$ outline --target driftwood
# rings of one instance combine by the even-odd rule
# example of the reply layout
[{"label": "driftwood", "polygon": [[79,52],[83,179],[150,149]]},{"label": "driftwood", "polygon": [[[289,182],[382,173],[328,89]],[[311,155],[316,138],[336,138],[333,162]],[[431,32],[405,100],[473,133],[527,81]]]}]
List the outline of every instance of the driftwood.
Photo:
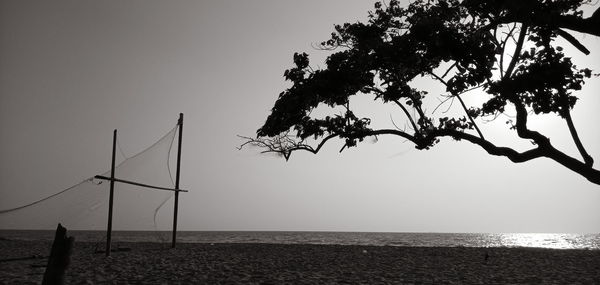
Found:
[{"label": "driftwood", "polygon": [[66,235],[67,229],[58,224],[50,255],[44,276],[42,284],[63,284],[64,280],[64,275],[70,261],[70,256],[72,252],[72,248],[74,241],[74,237],[67,237]]}]

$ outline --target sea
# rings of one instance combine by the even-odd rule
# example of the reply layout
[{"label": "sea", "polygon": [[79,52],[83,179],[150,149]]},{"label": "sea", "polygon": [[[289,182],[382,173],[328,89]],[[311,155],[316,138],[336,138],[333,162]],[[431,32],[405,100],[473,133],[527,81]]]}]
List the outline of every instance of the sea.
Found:
[{"label": "sea", "polygon": [[[426,247],[517,247],[563,249],[577,249],[600,250],[600,234],[531,233],[442,233],[358,232],[286,231],[178,231],[177,236],[177,242],[182,243],[260,243],[293,244],[358,245],[381,246]],[[114,231],[111,239],[116,242],[171,242],[171,232],[133,231]],[[0,240],[53,240],[55,231],[45,230],[0,230]],[[74,236],[76,241],[95,242],[104,242],[106,233],[102,231],[87,231],[69,230],[68,235]]]}]

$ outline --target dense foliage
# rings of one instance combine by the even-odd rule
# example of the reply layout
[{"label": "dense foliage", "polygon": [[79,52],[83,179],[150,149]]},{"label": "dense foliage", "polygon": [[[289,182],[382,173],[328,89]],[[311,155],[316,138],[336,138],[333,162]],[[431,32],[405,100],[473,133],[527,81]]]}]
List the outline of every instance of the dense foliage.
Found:
[{"label": "dense foliage", "polygon": [[[376,3],[366,23],[348,23],[336,26],[331,38],[321,44],[321,48],[333,51],[326,61],[326,69],[312,70],[307,53],[296,53],[293,57],[294,66],[284,72],[284,77],[292,83],[291,87],[281,93],[265,123],[257,132],[257,138],[246,138],[248,143],[265,147],[266,151],[282,153],[288,159],[293,150],[306,150],[316,153],[326,141],[334,137],[343,138],[346,148],[355,146],[366,137],[387,134],[400,136],[412,141],[419,150],[433,147],[442,136],[469,141],[482,147],[490,154],[505,156],[517,163],[544,156],[551,158],[596,183],[600,183],[600,173],[592,168],[593,162],[580,141],[569,113],[578,100],[572,93],[581,89],[587,79],[594,75],[590,69],[577,67],[556,43],[556,37],[563,37],[582,52],[588,54],[588,50],[562,28],[566,28],[599,36],[597,16],[584,19],[578,9],[585,1],[581,0],[507,0],[503,1],[455,0],[439,1],[417,0],[406,6],[395,0],[386,3]],[[351,96],[371,94],[383,104],[394,104],[406,117],[411,126],[410,130],[392,129],[374,129],[370,127],[371,119],[357,117],[350,106]],[[532,111],[536,114],[554,113],[566,120],[583,161],[567,156],[553,147],[547,137],[527,128],[527,118]],[[475,121],[480,117],[494,117],[507,111],[507,106],[516,113],[516,123],[509,125],[520,137],[531,141],[535,147],[524,152],[497,146],[485,139]],[[463,115],[434,117],[423,106],[426,96],[441,96],[458,100],[463,108]],[[423,76],[445,86],[446,94],[431,94],[412,85],[412,81]],[[484,91],[488,99],[480,106],[466,106],[460,95],[474,90]],[[311,111],[323,104],[344,108],[344,112],[321,118],[311,117]],[[315,148],[308,143],[309,139],[321,140]]]}]

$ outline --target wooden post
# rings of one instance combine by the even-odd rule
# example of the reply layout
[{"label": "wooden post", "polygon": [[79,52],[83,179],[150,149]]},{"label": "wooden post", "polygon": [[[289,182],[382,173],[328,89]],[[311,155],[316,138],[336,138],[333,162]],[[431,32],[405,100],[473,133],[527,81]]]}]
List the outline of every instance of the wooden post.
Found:
[{"label": "wooden post", "polygon": [[[175,189],[179,190],[180,174],[181,155],[182,145],[183,121],[183,113],[180,113],[179,120],[178,119],[179,131],[178,142],[177,163],[176,174]],[[177,227],[178,207],[178,203],[179,191],[175,191],[174,208],[173,224],[172,241],[172,248],[176,248],[176,237]]]},{"label": "wooden post", "polygon": [[74,238],[66,236],[67,229],[58,224],[54,241],[52,245],[51,251],[43,278],[42,284],[64,284],[64,274],[70,262],[70,256],[72,251],[72,247],[74,242]]},{"label": "wooden post", "polygon": [[108,222],[107,228],[106,247],[106,257],[110,256],[111,248],[112,221],[113,204],[115,175],[115,162],[116,150],[117,130],[115,129],[113,133],[113,148],[112,152],[111,173],[109,201]]}]

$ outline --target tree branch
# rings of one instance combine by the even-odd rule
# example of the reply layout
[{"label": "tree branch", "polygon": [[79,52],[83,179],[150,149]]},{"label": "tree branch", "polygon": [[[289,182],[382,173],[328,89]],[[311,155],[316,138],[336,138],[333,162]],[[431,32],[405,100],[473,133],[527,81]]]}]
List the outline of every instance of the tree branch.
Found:
[{"label": "tree branch", "polygon": [[593,166],[594,161],[592,157],[588,154],[583,145],[579,137],[576,129],[572,120],[572,118],[570,114],[570,111],[567,105],[565,112],[565,118],[567,122],[568,127],[575,144],[583,159],[585,163],[585,165],[589,166]]},{"label": "tree branch", "polygon": [[442,78],[433,72],[428,72],[432,77],[439,81],[445,86],[447,87],[447,82]]},{"label": "tree branch", "polygon": [[526,107],[523,104],[517,97],[516,95],[506,96],[515,107],[516,111],[516,122],[515,127],[519,136],[519,137],[533,140],[534,142],[542,147],[550,146],[550,140],[545,136],[536,131],[531,130],[527,128],[528,115]]},{"label": "tree branch", "polygon": [[537,147],[523,152],[519,152],[509,147],[499,147],[488,141],[473,135],[455,130],[445,129],[431,131],[427,137],[422,138],[411,136],[402,132],[394,130],[380,130],[372,131],[373,135],[389,134],[398,135],[409,140],[417,145],[426,143],[440,137],[451,137],[457,140],[466,140],[483,148],[488,154],[498,156],[503,156],[516,163],[520,163],[543,157],[549,158],[553,160],[584,177],[591,182],[600,185],[600,171],[596,170],[580,161],[571,157],[556,149],[549,144]]},{"label": "tree branch", "polygon": [[277,137],[271,138],[252,138],[238,135],[241,139],[247,140],[237,149],[240,150],[247,145],[252,145],[266,149],[260,153],[276,153],[284,156],[287,162],[288,161],[293,151],[302,150],[317,154],[327,141],[339,135],[336,134],[331,134],[327,136],[318,144],[316,148],[304,143],[295,141],[290,137],[289,133],[285,133],[285,134]]},{"label": "tree branch", "polygon": [[[527,126],[528,114],[526,108],[516,94],[508,94],[503,91],[502,96],[510,101],[515,106],[516,112],[516,124],[515,126],[519,137],[532,140],[539,145],[544,147],[546,146],[550,146],[550,142],[548,138],[535,131],[529,130]],[[513,57],[506,72],[501,80],[504,82],[509,80],[516,65],[519,60],[521,51],[527,31],[527,24],[522,24],[521,30],[517,42]]]},{"label": "tree branch", "polygon": [[[388,135],[393,135],[401,137],[414,143],[417,148],[424,148],[437,138],[446,137],[450,137],[456,140],[465,140],[479,146],[491,155],[505,157],[515,163],[521,163],[542,157],[546,157],[553,160],[584,177],[591,182],[600,185],[600,171],[592,168],[591,166],[571,157],[556,149],[551,144],[541,145],[523,152],[519,152],[509,147],[499,147],[488,141],[474,135],[451,129],[435,129],[431,131],[425,136],[416,135],[414,136],[400,130],[390,129],[381,129],[379,130],[367,130],[361,133],[359,137],[364,138],[369,136]],[[276,148],[276,144],[265,143],[265,140],[251,138],[239,136],[247,140],[239,149],[248,144],[256,145],[268,148],[261,153],[273,152],[281,154],[288,160],[293,151],[302,150],[317,154],[326,142],[335,137],[339,136],[339,134],[330,134],[321,141],[316,148],[301,143],[297,143],[293,146],[284,149]]]},{"label": "tree branch", "polygon": [[588,18],[582,18],[578,16],[572,15],[562,15],[554,17],[542,17],[531,19],[533,23],[534,22],[538,22],[555,25],[554,26],[568,29],[579,32],[593,35],[600,36],[600,7]]},{"label": "tree branch", "polygon": [[527,33],[528,26],[526,24],[522,24],[522,25],[518,40],[517,39],[517,44],[515,48],[514,54],[503,78],[502,79],[504,80],[509,78],[512,74],[513,70],[515,67],[520,58],[521,49],[522,49],[525,37]]},{"label": "tree branch", "polygon": [[[484,137],[481,131],[470,114],[469,115],[468,109],[462,98],[461,99],[460,94],[455,93],[451,94],[455,97],[457,97],[462,107],[470,121],[473,125],[479,135],[480,139],[484,139]],[[441,78],[434,73],[430,72],[431,75],[439,81],[447,87],[447,83]],[[464,91],[466,92],[472,90],[471,88],[470,90]]]},{"label": "tree branch", "polygon": [[[509,101],[513,103],[516,109],[516,124],[517,134],[522,138],[532,139],[538,146],[543,156],[553,160],[588,179],[589,181],[600,185],[600,171],[592,168],[593,159],[587,155],[591,161],[582,162],[561,152],[552,146],[549,139],[538,132],[527,129],[527,111],[524,105],[517,99],[515,95],[511,95]],[[587,154],[584,149],[584,153]]]},{"label": "tree branch", "polygon": [[506,38],[502,41],[501,48],[500,58],[499,63],[500,73],[500,77],[503,78],[504,76],[504,58],[506,47],[508,40],[511,36],[516,28],[517,25],[515,24],[510,30],[507,34]]},{"label": "tree branch", "polygon": [[[403,105],[397,100],[393,100],[394,103],[399,106],[407,117],[413,127],[414,131],[417,132],[418,130],[418,128],[414,120],[404,105]],[[384,92],[375,87],[369,87],[368,90],[376,93],[382,96]]]},{"label": "tree branch", "polygon": [[408,118],[411,124],[412,125],[415,132],[418,132],[419,129],[418,128],[412,117],[408,111],[398,100],[394,100],[394,101],[403,111]]},{"label": "tree branch", "polygon": [[481,147],[491,155],[507,157],[511,162],[520,163],[544,156],[539,147],[528,150],[524,152],[520,152],[508,147],[500,147],[482,138],[470,134],[455,130],[445,129],[440,130],[437,130],[431,133],[431,136],[438,137],[451,137],[457,140],[466,140]]},{"label": "tree branch", "polygon": [[444,78],[457,64],[456,60],[445,72],[441,77],[442,78]]},{"label": "tree branch", "polygon": [[[392,129],[381,129],[377,130],[367,130],[359,134],[361,138],[372,136],[387,135],[393,135],[401,137],[414,143],[419,149],[437,138],[444,137],[450,137],[457,140],[466,140],[481,147],[487,152],[492,155],[506,157],[512,161],[518,163],[527,161],[544,156],[539,147],[528,150],[524,152],[520,152],[508,147],[499,147],[488,141],[474,135],[451,129],[437,129],[430,132],[425,136],[414,136],[400,130]],[[294,151],[301,150],[308,151],[316,155],[324,144],[333,137],[339,136],[339,134],[330,134],[321,141],[315,149],[310,146],[305,144],[298,144],[295,146],[284,150],[276,149],[269,149],[263,152],[275,152],[283,154],[287,153],[286,158]],[[241,137],[248,140],[245,144],[249,143],[253,144],[258,140],[259,145],[267,145],[257,139]]]},{"label": "tree branch", "polygon": [[545,156],[555,161],[569,169],[579,174],[584,177],[589,181],[596,184],[600,185],[600,171],[593,169],[591,165],[588,165],[574,158],[569,156],[562,152],[550,146],[545,149]]},{"label": "tree branch", "polygon": [[510,15],[502,18],[498,21],[494,23],[495,25],[499,24],[515,22],[526,24],[530,24],[543,26],[548,25],[556,28],[556,33],[564,38],[585,54],[587,55],[591,52],[571,35],[560,29],[563,28],[586,34],[600,36],[600,8],[595,11],[591,17],[585,19],[574,15],[562,15],[547,17],[540,16],[532,18],[524,18],[521,16]]},{"label": "tree branch", "polygon": [[491,155],[504,156],[516,163],[528,161],[537,158],[546,157],[551,159],[586,178],[590,182],[600,185],[600,171],[593,169],[591,165],[589,165],[569,156],[558,150],[548,143],[547,145],[542,146],[520,153],[510,148],[504,147],[498,147],[487,141],[466,133],[450,130],[441,130],[436,133],[435,132],[431,135],[440,136],[450,136],[456,139],[464,139],[480,146]]},{"label": "tree branch", "polygon": [[561,29],[557,29],[556,32],[557,34],[561,36],[568,41],[579,50],[586,55],[590,55],[590,51],[574,37],[572,35]]},{"label": "tree branch", "polygon": [[456,97],[460,100],[459,101],[467,116],[473,125],[478,134],[481,139],[484,139],[484,137],[481,131],[478,126],[475,122],[471,115],[469,114],[468,109],[462,98],[457,93]]}]

